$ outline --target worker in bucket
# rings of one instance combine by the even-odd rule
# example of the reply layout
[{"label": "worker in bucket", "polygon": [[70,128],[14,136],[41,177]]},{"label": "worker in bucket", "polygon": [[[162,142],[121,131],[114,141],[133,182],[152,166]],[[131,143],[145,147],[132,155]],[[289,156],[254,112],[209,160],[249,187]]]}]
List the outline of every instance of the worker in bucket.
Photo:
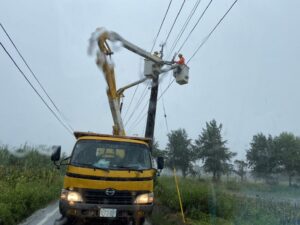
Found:
[{"label": "worker in bucket", "polygon": [[176,74],[177,74],[181,73],[182,69],[181,66],[184,65],[185,65],[185,59],[181,53],[178,54],[179,59],[178,61],[174,61],[175,56],[175,54],[173,59],[172,62],[178,65],[176,69],[175,75]]},{"label": "worker in bucket", "polygon": [[185,63],[185,59],[181,53],[179,55],[178,53],[179,60],[174,62],[177,64],[182,65],[186,64]]}]

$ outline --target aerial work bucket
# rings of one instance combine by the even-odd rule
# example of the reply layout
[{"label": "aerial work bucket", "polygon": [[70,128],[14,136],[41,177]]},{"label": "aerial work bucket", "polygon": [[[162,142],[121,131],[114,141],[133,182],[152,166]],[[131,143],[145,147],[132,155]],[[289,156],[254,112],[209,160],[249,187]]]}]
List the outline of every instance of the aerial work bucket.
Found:
[{"label": "aerial work bucket", "polygon": [[186,65],[179,65],[178,67],[173,70],[173,75],[175,78],[177,83],[181,85],[186,84],[188,83],[189,77],[189,67]]}]

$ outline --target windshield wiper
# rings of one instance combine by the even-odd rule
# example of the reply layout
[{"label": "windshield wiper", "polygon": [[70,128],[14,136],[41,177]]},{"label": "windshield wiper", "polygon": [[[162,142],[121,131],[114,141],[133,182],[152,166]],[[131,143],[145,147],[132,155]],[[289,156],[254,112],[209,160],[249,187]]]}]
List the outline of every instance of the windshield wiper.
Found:
[{"label": "windshield wiper", "polygon": [[143,170],[141,169],[139,169],[136,167],[120,166],[116,167],[118,169],[126,169],[130,172],[131,171],[136,171],[142,173],[143,173]]},{"label": "windshield wiper", "polygon": [[86,164],[88,163],[84,164],[86,163],[72,163],[78,166],[81,166],[89,168],[96,170],[97,169],[102,170],[108,172],[110,171],[108,168],[98,167],[91,164]]},{"label": "windshield wiper", "polygon": [[100,167],[94,166],[93,167],[94,170],[99,169],[107,172],[111,171],[107,168]]}]

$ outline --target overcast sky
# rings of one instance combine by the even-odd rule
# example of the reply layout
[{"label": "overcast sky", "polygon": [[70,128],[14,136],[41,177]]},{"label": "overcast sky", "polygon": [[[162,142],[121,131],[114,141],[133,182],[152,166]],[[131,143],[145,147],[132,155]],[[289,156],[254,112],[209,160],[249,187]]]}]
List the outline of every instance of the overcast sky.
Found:
[{"label": "overcast sky", "polygon": [[[300,109],[299,104],[300,60],[300,0],[239,0],[220,26],[190,63],[190,81],[188,85],[181,86],[174,83],[163,96],[170,130],[185,128],[190,138],[196,139],[207,121],[214,119],[223,124],[223,133],[230,149],[238,153],[238,158],[243,158],[253,135],[259,132],[274,135],[286,130],[300,136]],[[129,0],[109,1],[91,0],[87,1],[61,0],[42,1],[34,0],[19,1],[13,0],[0,0],[0,21],[5,27],[42,83],[75,130],[111,133],[112,120],[105,91],[106,87],[102,72],[95,66],[95,59],[87,55],[88,40],[92,32],[99,26],[117,32],[128,40],[149,51],[169,2],[165,0]],[[2,49],[0,49],[0,143],[16,146],[27,142],[31,144],[61,144],[64,151],[70,152],[75,140],[55,119],[19,73]],[[215,0],[181,52],[188,60],[202,40],[231,4],[234,0]],[[116,49],[114,59],[118,88],[140,78],[141,58],[125,49]],[[163,115],[162,100],[158,104],[155,136],[163,149],[167,141],[167,131]],[[167,43],[167,52],[189,14],[196,0],[187,0]],[[178,0],[174,0],[158,40],[158,44],[164,41],[182,2]],[[150,95],[147,89],[147,95],[136,113],[126,127],[127,134],[144,135],[145,119],[135,128],[132,124]],[[0,40],[7,48],[30,79],[34,82],[26,68],[2,31],[0,31]],[[185,37],[209,1],[202,0],[183,37]],[[128,114],[130,114],[146,85],[140,85]],[[124,111],[125,113],[135,88],[125,92]],[[169,76],[161,82],[162,91],[168,85]]]}]

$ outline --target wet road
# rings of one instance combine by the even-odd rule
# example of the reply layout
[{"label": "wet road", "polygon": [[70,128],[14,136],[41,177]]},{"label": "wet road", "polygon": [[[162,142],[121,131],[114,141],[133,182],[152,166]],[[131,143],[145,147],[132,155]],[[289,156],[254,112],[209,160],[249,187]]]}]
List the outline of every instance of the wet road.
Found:
[{"label": "wet road", "polygon": [[55,221],[60,218],[60,214],[58,208],[58,202],[56,202],[49,205],[49,206],[43,209],[39,210],[20,224],[18,225],[54,225]]},{"label": "wet road", "polygon": [[[37,211],[32,215],[26,219],[26,220],[19,224],[20,225],[63,225],[64,223],[65,222],[60,220],[61,216],[58,209],[58,202],[55,202],[44,208]],[[147,221],[146,221],[144,225],[151,225],[151,223]],[[97,223],[95,224],[102,225],[98,223]],[[80,224],[75,224],[78,225]]]}]

